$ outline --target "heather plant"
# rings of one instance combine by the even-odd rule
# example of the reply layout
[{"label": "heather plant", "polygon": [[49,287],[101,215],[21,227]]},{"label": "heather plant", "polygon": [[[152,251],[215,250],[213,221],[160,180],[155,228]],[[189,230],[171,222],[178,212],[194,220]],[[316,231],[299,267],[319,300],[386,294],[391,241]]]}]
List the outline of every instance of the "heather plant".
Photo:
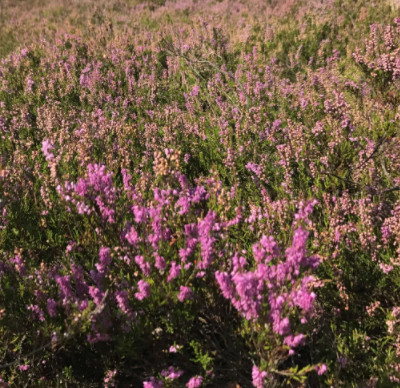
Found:
[{"label": "heather plant", "polygon": [[[14,39],[0,45],[0,322],[0,386],[47,386],[242,387],[397,386],[399,381],[399,266],[400,258],[399,191],[400,179],[398,90],[399,30],[395,10],[384,2],[348,1],[183,1],[116,2],[109,0],[92,9],[91,2],[32,3],[30,13],[16,13],[21,5],[0,7],[3,16],[14,15]],[[28,25],[43,16],[42,29],[29,36],[19,23]],[[11,22],[0,26],[0,36],[11,33]]]}]

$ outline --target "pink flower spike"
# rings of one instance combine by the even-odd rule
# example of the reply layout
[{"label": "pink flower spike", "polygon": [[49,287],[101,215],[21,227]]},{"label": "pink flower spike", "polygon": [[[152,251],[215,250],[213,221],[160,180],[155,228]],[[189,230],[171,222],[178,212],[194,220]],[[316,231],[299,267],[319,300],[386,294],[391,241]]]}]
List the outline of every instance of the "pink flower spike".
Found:
[{"label": "pink flower spike", "polygon": [[192,297],[193,293],[192,289],[189,287],[184,286],[180,286],[180,292],[177,297],[180,302],[184,302],[186,299],[190,299]]},{"label": "pink flower spike", "polygon": [[320,365],[316,365],[315,368],[316,372],[317,370],[318,375],[322,375],[326,373],[328,369],[326,365],[327,364],[322,364]]},{"label": "pink flower spike", "polygon": [[163,384],[161,380],[157,381],[156,380],[154,377],[151,377],[149,381],[147,381],[143,382],[143,388],[162,388],[163,386]]},{"label": "pink flower spike", "polygon": [[183,347],[179,345],[172,345],[171,347],[170,345],[169,352],[172,353],[176,353]]},{"label": "pink flower spike", "polygon": [[203,380],[202,376],[195,376],[190,379],[186,385],[187,388],[197,388],[201,386],[203,381]]},{"label": "pink flower spike", "polygon": [[253,364],[252,373],[252,382],[254,387],[259,388],[263,388],[264,386],[264,380],[267,376],[267,372],[263,371],[262,371],[257,367],[254,365]]},{"label": "pink flower spike", "polygon": [[138,283],[138,288],[139,290],[140,291],[135,293],[135,297],[139,300],[142,300],[146,298],[150,295],[150,286],[146,281],[142,280],[141,279]]},{"label": "pink flower spike", "polygon": [[179,378],[183,373],[183,371],[178,369],[176,369],[172,366],[168,367],[170,368],[161,371],[161,376],[165,377],[167,379],[174,380]]},{"label": "pink flower spike", "polygon": [[54,147],[51,141],[47,139],[42,142],[42,146],[41,149],[47,161],[50,161],[54,159],[54,155],[49,151],[52,151]]}]

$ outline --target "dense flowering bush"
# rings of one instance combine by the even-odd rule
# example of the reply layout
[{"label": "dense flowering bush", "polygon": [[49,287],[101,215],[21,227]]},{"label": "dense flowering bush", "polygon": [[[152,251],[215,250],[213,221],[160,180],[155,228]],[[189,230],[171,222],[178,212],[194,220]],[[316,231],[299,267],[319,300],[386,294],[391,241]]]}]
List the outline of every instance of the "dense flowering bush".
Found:
[{"label": "dense flowering bush", "polygon": [[[27,23],[39,14],[48,19],[38,41],[16,27],[14,32],[25,44],[18,48],[0,43],[0,288],[0,386],[165,387],[350,387],[398,386],[400,379],[400,182],[399,125],[400,23],[393,10],[383,2],[351,1],[177,1],[121,2],[101,0],[96,10],[85,8],[85,2],[55,8],[38,4],[27,14],[14,17]],[[59,13],[71,16],[65,24],[59,24]],[[10,16],[14,8],[3,7]]]}]

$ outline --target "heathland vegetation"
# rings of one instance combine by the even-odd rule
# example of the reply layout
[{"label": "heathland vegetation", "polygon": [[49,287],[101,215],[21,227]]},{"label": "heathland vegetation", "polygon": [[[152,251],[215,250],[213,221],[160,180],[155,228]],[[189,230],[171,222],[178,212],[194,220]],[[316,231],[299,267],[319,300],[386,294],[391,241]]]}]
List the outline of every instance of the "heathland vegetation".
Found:
[{"label": "heathland vegetation", "polygon": [[371,0],[158,0],[142,2],[131,0],[0,0],[0,387],[273,387],[395,387],[400,385],[400,17],[395,1]]}]

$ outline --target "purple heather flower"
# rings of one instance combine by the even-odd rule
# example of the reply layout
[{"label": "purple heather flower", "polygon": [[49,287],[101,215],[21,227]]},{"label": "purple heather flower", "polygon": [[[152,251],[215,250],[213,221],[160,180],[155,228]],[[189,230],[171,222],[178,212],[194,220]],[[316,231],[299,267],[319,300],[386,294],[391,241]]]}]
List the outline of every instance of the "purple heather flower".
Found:
[{"label": "purple heather flower", "polygon": [[128,296],[127,292],[124,290],[119,291],[115,292],[115,298],[117,302],[119,308],[126,314],[130,314],[130,310]]},{"label": "purple heather flower", "polygon": [[252,369],[252,382],[254,387],[259,388],[263,388],[264,386],[264,380],[267,376],[267,372],[263,371],[260,371],[260,369],[254,365]]},{"label": "purple heather flower", "polygon": [[163,386],[162,380],[156,381],[154,377],[151,377],[150,380],[151,381],[147,381],[143,382],[143,388],[162,388]]},{"label": "purple heather flower", "polygon": [[315,368],[316,372],[317,370],[318,375],[322,375],[326,373],[328,369],[326,365],[324,364],[320,364],[322,365],[316,365]]},{"label": "purple heather flower", "polygon": [[30,304],[32,305],[27,306],[27,310],[28,310],[32,311],[33,315],[42,322],[44,322],[45,321],[44,314],[41,308],[37,305]]},{"label": "purple heather flower", "polygon": [[194,85],[194,87],[192,89],[191,94],[190,92],[191,97],[197,97],[199,93],[199,89],[200,90],[198,85]]},{"label": "purple heather flower", "polygon": [[149,276],[151,271],[151,267],[150,263],[145,261],[143,256],[137,255],[139,256],[135,256],[135,261],[137,265],[138,265],[145,276]]},{"label": "purple heather flower", "polygon": [[172,353],[177,353],[179,349],[181,349],[182,346],[178,345],[172,345],[171,347],[170,345],[169,352]]},{"label": "purple heather flower", "polygon": [[183,371],[178,369],[176,369],[172,366],[168,367],[170,368],[161,371],[161,375],[167,379],[169,379],[174,380],[179,378],[183,373]]},{"label": "purple heather flower", "polygon": [[125,235],[125,239],[132,245],[135,247],[137,247],[139,242],[140,242],[140,237],[138,233],[132,225],[128,230]]},{"label": "purple heather flower", "polygon": [[48,298],[47,301],[47,310],[49,314],[51,317],[55,317],[57,314],[57,303],[54,299]]},{"label": "purple heather flower", "polygon": [[171,266],[168,277],[167,278],[167,282],[169,282],[174,279],[180,275],[181,267],[180,265],[177,265],[175,261],[172,261],[171,264]]},{"label": "purple heather flower", "polygon": [[161,256],[157,253],[154,254],[155,258],[155,264],[154,264],[157,269],[161,271],[165,270],[166,266],[166,260]]},{"label": "purple heather flower", "polygon": [[103,299],[104,295],[104,294],[99,288],[92,286],[90,286],[89,289],[89,293],[93,300],[96,305],[96,306],[100,305]]},{"label": "purple heather flower", "polygon": [[246,273],[237,273],[233,275],[232,279],[235,284],[236,289],[239,299],[233,302],[234,306],[248,319],[254,319],[258,317],[258,313],[261,307],[261,303],[260,302],[261,296],[260,292],[262,291],[263,281],[258,279],[256,274],[252,272],[248,272]]},{"label": "purple heather flower", "polygon": [[177,297],[180,302],[184,302],[186,299],[190,299],[192,297],[193,293],[192,289],[189,287],[184,286],[180,286],[180,291]]},{"label": "purple heather flower", "polygon": [[201,386],[203,381],[203,380],[202,376],[195,376],[190,379],[186,385],[187,388],[197,388]]},{"label": "purple heather flower", "polygon": [[213,211],[209,211],[204,219],[199,222],[198,227],[199,240],[201,247],[201,253],[202,259],[197,265],[199,269],[205,269],[211,264],[213,256],[213,245],[216,239],[210,235],[212,231],[216,225],[216,213]]},{"label": "purple heather flower", "polygon": [[279,317],[277,320],[274,320],[273,327],[274,332],[275,332],[280,335],[285,335],[289,333],[290,331],[290,322],[288,318],[286,317],[281,320]]},{"label": "purple heather flower", "polygon": [[70,275],[60,276],[58,275],[54,277],[58,285],[59,289],[60,298],[65,299],[72,297],[73,295],[71,288],[71,282],[70,284],[71,279]]},{"label": "purple heather flower", "polygon": [[100,273],[104,273],[108,272],[108,267],[112,261],[110,253],[111,252],[110,248],[105,247],[101,247],[99,253],[99,263],[96,263],[96,267],[99,272]]},{"label": "purple heather flower", "polygon": [[49,151],[51,151],[55,148],[54,147],[51,141],[47,139],[45,139],[42,143],[42,147],[41,149],[47,161],[50,161],[54,159],[54,155]]},{"label": "purple heather flower", "polygon": [[302,343],[304,339],[304,335],[300,333],[296,336],[290,335],[286,337],[285,336],[284,343],[287,345],[292,348],[294,348],[301,344]]},{"label": "purple heather flower", "polygon": [[139,300],[142,300],[146,298],[150,295],[150,286],[146,281],[142,280],[141,280],[138,282],[138,286],[139,292],[135,293],[135,297]]},{"label": "purple heather flower", "polygon": [[246,258],[245,258],[241,256],[237,253],[235,253],[232,259],[233,269],[233,271],[231,272],[235,273],[239,271],[244,269],[247,263]]},{"label": "purple heather flower", "polygon": [[216,279],[219,285],[223,295],[226,299],[231,299],[234,297],[234,293],[233,286],[231,279],[228,273],[216,271],[215,276]]},{"label": "purple heather flower", "polygon": [[144,207],[134,206],[132,208],[133,215],[134,213],[134,218],[136,223],[143,223],[148,213],[148,209]]}]

